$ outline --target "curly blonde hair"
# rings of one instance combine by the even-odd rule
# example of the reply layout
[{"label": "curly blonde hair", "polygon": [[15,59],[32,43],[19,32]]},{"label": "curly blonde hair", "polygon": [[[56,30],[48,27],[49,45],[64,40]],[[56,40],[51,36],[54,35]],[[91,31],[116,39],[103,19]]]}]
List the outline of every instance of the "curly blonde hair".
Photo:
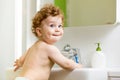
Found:
[{"label": "curly blonde hair", "polygon": [[36,37],[38,37],[36,31],[35,31],[37,27],[40,27],[41,26],[41,22],[49,16],[55,16],[60,15],[62,19],[62,23],[64,23],[64,18],[63,13],[60,9],[60,8],[52,4],[45,4],[47,5],[43,6],[44,7],[39,10],[41,11],[38,11],[32,21],[32,29],[33,35],[34,33]]}]

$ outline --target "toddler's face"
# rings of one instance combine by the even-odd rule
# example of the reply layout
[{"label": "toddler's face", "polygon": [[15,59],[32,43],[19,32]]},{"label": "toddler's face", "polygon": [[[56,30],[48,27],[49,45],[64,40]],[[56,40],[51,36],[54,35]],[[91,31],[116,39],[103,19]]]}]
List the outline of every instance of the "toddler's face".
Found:
[{"label": "toddler's face", "polygon": [[54,16],[50,16],[48,17],[44,20],[42,22],[41,35],[41,39],[47,42],[48,43],[52,44],[59,40],[59,38],[60,40],[63,35],[63,31],[62,18],[60,16],[56,16],[52,17]]}]

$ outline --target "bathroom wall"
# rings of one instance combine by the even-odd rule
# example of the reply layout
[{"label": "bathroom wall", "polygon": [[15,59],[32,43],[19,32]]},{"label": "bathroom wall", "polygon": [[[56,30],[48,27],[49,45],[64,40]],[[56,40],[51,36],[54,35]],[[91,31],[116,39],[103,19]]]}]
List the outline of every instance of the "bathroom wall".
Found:
[{"label": "bathroom wall", "polygon": [[65,31],[64,34],[63,38],[56,44],[60,50],[62,50],[64,46],[64,45],[68,44],[72,45],[70,46],[74,48],[79,48],[80,50],[80,54],[82,58],[82,64],[83,64],[88,67],[88,66],[90,67],[91,66],[90,63],[91,58],[96,49],[97,45],[95,43],[99,42],[101,43],[101,47],[107,58],[107,67],[120,67],[120,57],[119,59],[120,53],[120,34],[119,36],[120,32],[120,23],[116,24],[106,25],[93,26],[73,27],[67,27],[63,30]]},{"label": "bathroom wall", "polygon": [[14,59],[14,0],[0,0],[0,80],[6,80],[5,77],[5,72],[6,68],[12,66]]}]

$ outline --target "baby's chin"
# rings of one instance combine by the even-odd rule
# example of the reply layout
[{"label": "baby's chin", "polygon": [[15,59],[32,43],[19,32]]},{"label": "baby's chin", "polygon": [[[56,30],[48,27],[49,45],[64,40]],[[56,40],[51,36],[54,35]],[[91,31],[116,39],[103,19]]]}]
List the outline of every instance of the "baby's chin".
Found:
[{"label": "baby's chin", "polygon": [[43,40],[45,43],[50,44],[54,44],[59,40]]},{"label": "baby's chin", "polygon": [[52,42],[56,43],[57,42],[62,38],[58,38],[60,39],[54,39]]},{"label": "baby's chin", "polygon": [[54,39],[50,41],[50,43],[54,44],[60,40],[62,38],[56,38],[58,39]]}]

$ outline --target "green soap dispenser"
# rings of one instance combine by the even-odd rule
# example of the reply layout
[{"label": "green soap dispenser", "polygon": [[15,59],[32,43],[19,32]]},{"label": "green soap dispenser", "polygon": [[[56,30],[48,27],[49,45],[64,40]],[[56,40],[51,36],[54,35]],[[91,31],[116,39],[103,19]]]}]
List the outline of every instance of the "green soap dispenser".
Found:
[{"label": "green soap dispenser", "polygon": [[95,52],[92,57],[91,64],[92,68],[106,68],[106,60],[105,53],[102,52],[100,45],[100,43],[97,43],[97,47]]}]

